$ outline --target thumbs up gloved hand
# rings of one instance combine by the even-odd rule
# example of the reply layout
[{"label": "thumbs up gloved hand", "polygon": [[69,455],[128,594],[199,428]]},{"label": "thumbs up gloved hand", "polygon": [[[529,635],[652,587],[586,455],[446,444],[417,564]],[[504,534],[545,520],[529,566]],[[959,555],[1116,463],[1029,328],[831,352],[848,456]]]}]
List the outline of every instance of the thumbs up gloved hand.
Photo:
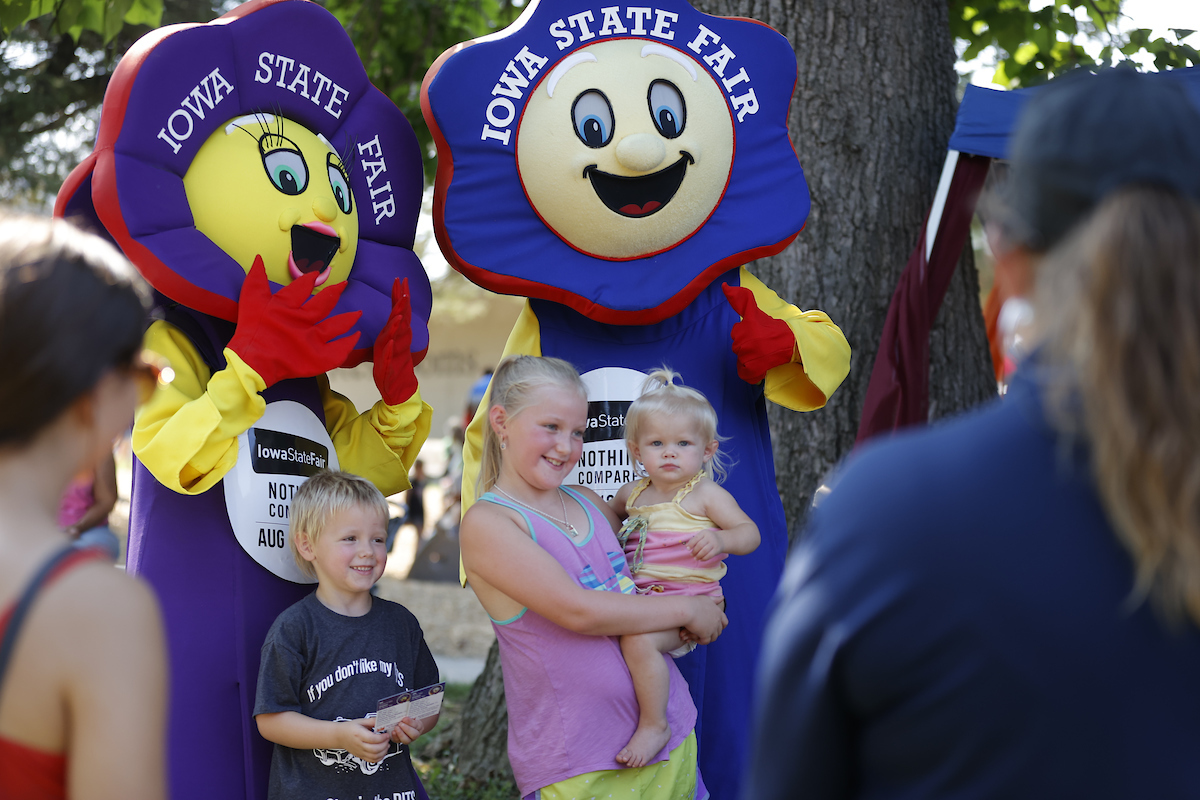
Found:
[{"label": "thumbs up gloved hand", "polygon": [[763,381],[768,370],[774,367],[791,362],[796,346],[795,336],[790,328],[784,321],[771,317],[758,308],[751,289],[723,284],[722,288],[730,304],[742,318],[732,329],[732,348],[738,359],[737,369],[738,375],[744,381],[754,384]]},{"label": "thumbs up gloved hand", "polygon": [[328,287],[316,295],[312,294],[317,277],[317,272],[307,273],[272,295],[263,260],[258,256],[246,277],[240,294],[235,332],[227,347],[236,354],[270,386],[288,378],[311,377],[330,371],[344,363],[361,334],[342,337],[357,321],[362,312],[350,312],[329,316],[347,285],[343,283]]},{"label": "thumbs up gloved hand", "polygon": [[373,354],[373,377],[383,399],[389,405],[398,405],[411,398],[419,386],[414,371],[411,350],[411,306],[407,277],[403,281],[395,278],[392,289],[392,307],[386,324],[374,343]]}]

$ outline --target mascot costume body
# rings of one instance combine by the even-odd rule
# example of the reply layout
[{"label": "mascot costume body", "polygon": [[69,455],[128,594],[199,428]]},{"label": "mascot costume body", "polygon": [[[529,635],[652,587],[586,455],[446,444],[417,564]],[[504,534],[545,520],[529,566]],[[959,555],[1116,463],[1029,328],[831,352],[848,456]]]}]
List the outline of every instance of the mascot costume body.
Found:
[{"label": "mascot costume body", "polygon": [[[108,87],[95,151],[72,174],[59,196],[56,214],[87,220],[114,239],[159,293],[160,317],[146,333],[146,347],[169,360],[175,379],[139,411],[133,433],[135,464],[127,567],[154,585],[164,610],[171,666],[169,773],[173,798],[265,798],[272,746],[259,736],[252,716],[260,653],[266,631],[280,612],[312,590],[288,548],[288,505],[295,488],[319,467],[339,467],[369,478],[387,495],[408,488],[408,472],[429,430],[430,410],[421,400],[412,366],[427,350],[431,289],[412,247],[423,182],[417,138],[398,108],[371,84],[349,39],[333,15],[308,0],[253,0],[209,24],[174,26],[151,32],[124,56]],[[326,371],[371,360],[382,400],[363,415],[329,387]],[[330,769],[354,769],[338,759],[330,757]]]},{"label": "mascot costume body", "polygon": [[[822,311],[803,312],[780,299],[741,265],[783,249],[799,232],[810,208],[807,187],[786,126],[796,71],[795,57],[786,39],[760,22],[703,15],[681,0],[663,0],[647,7],[564,0],[540,0],[507,30],[451,49],[430,69],[422,92],[423,110],[439,148],[434,225],[447,260],[472,281],[493,291],[529,297],[504,352],[562,357],[576,365],[589,389],[589,419],[581,465],[566,482],[588,485],[606,498],[635,476],[623,443],[623,415],[648,372],[665,363],[712,401],[733,467],[726,486],[762,531],[762,545],[751,555],[730,557],[724,584],[730,624],[717,642],[677,660],[697,704],[701,772],[713,798],[733,800],[745,758],[752,688],[765,614],[785,561],[788,531],[776,485],[764,400],[798,410],[819,409],[848,373],[850,350],[841,332]],[[464,509],[474,496],[484,414],[477,414],[467,434]]]}]

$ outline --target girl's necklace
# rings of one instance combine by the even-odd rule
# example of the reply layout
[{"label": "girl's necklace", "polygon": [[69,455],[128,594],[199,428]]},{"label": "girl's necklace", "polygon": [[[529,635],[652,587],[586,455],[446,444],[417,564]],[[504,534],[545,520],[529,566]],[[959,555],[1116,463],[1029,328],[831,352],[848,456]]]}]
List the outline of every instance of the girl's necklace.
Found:
[{"label": "girl's necklace", "polygon": [[[492,488],[513,502],[529,510],[533,511],[566,528],[568,533],[572,538],[576,538],[581,534],[572,523],[567,519],[559,519],[551,515],[520,500],[507,492],[497,485],[493,484]],[[564,518],[568,516],[562,490],[558,489],[558,494],[562,508]]]}]

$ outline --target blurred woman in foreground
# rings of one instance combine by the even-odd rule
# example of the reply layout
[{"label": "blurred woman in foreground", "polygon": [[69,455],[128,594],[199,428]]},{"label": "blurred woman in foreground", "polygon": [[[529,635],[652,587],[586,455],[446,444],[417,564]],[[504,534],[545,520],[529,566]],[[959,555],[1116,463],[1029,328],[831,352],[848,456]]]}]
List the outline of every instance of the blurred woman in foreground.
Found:
[{"label": "blurred woman in foreground", "polygon": [[1189,800],[1200,797],[1200,319],[1200,116],[1174,79],[1117,70],[1047,85],[1031,100],[1014,145],[1008,197],[1012,238],[1036,254],[1036,347],[1015,374],[1005,398],[949,422],[875,443],[852,457],[789,561],[764,646],[756,754],[744,797],[756,800],[835,798]]},{"label": "blurred woman in foreground", "polygon": [[130,427],[136,403],[154,389],[157,374],[139,358],[149,296],[136,272],[112,246],[61,221],[0,217],[0,637],[0,796],[10,800],[41,798],[158,800],[164,796],[163,756],[165,669],[161,625],[156,601],[146,585],[119,572],[96,551],[75,549],[56,521],[64,489],[76,475],[93,468],[111,449],[114,439]]}]

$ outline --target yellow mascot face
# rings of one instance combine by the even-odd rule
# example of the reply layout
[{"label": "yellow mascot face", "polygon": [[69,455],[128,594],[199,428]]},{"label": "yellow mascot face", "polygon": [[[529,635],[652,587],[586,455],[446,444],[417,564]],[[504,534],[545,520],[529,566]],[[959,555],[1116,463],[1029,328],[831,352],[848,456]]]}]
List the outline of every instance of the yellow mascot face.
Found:
[{"label": "yellow mascot face", "polygon": [[632,259],[667,250],[685,240],[704,224],[720,202],[730,175],[734,145],[733,122],[722,90],[703,68],[681,51],[643,39],[622,39],[584,47],[563,59],[538,87],[528,101],[518,129],[516,151],[519,173],[527,198],[543,221],[569,245],[587,254],[608,259]]},{"label": "yellow mascot face", "polygon": [[342,158],[323,136],[317,135],[299,123],[270,114],[255,114],[236,118],[212,134],[198,152],[184,177],[184,186],[196,227],[249,273],[256,256],[262,256],[269,279],[284,286],[307,272],[318,272],[317,289],[346,280],[355,258],[360,227],[349,185],[348,172]]}]

